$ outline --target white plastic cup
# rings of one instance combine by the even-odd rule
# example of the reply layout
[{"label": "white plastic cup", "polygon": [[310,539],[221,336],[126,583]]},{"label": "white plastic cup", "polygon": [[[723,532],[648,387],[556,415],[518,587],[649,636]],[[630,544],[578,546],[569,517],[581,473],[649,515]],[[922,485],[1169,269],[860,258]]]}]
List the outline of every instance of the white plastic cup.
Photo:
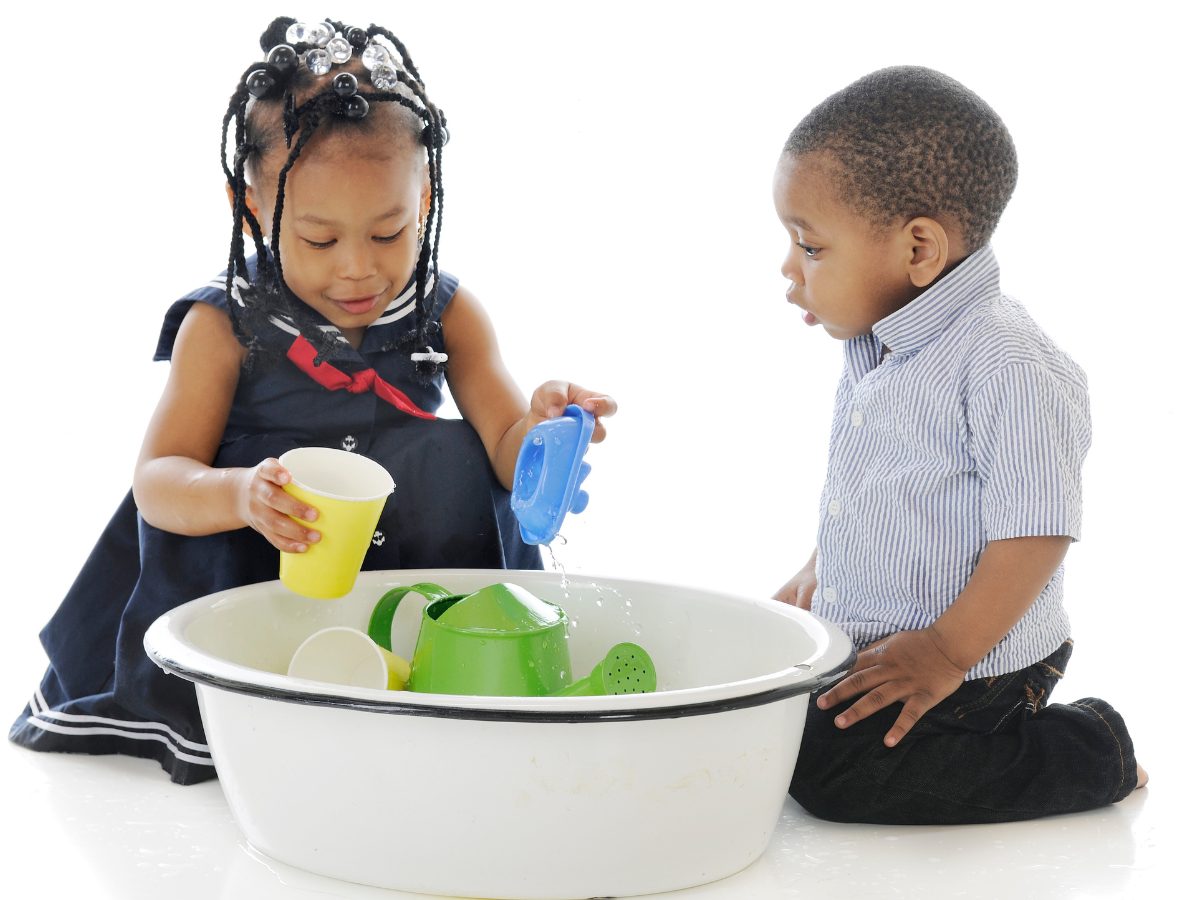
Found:
[{"label": "white plastic cup", "polygon": [[403,689],[408,681],[411,669],[407,661],[381,647],[366,634],[352,627],[336,626],[318,631],[302,642],[293,655],[287,671],[288,676],[348,686],[398,690]]}]

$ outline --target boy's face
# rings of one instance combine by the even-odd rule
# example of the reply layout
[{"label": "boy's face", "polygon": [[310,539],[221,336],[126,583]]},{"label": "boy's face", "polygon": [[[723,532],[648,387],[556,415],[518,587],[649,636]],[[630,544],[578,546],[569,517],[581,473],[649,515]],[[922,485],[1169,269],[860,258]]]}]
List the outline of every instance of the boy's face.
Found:
[{"label": "boy's face", "polygon": [[774,200],[778,216],[788,232],[792,244],[780,271],[791,283],[786,293],[787,300],[804,310],[806,325],[821,324],[831,336],[844,341],[868,333],[876,323],[902,307],[920,292],[911,282],[906,266],[909,254],[901,225],[884,232],[847,206],[839,197],[834,182],[835,163],[821,154],[794,155],[784,152],[777,167],[774,184]]},{"label": "boy's face", "polygon": [[[416,265],[418,250],[418,226],[427,206],[428,194],[423,158],[416,149],[401,148],[380,158],[358,154],[340,138],[327,151],[325,146],[304,153],[288,175],[278,250],[285,280],[294,295],[342,330],[356,346],[367,326],[374,322],[406,285]],[[274,207],[271,197],[264,223],[269,226]]]}]

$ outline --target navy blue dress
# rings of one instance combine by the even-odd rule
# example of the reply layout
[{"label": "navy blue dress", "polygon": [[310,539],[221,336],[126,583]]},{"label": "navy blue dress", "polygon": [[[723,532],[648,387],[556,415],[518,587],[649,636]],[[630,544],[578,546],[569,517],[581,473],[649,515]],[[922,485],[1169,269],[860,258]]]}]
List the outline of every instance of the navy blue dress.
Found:
[{"label": "navy blue dress", "polygon": [[[254,367],[240,379],[214,467],[250,467],[299,446],[326,446],[361,453],[385,466],[399,486],[386,503],[363,569],[446,567],[493,568],[542,568],[539,550],[523,543],[503,489],[474,430],[466,421],[420,417],[398,409],[393,391],[373,389],[368,370],[406,395],[427,416],[441,403],[441,379],[422,385],[408,353],[390,348],[408,326],[415,292],[411,284],[367,331],[358,351],[342,340],[325,364],[348,387],[330,388],[316,380],[311,364],[287,359]],[[192,683],[161,672],[145,653],[141,642],[148,626],[165,611],[212,592],[278,578],[278,551],[251,528],[198,537],[179,536],[148,525],[138,514],[131,493],[125,497],[40,639],[51,661],[39,688],[10,731],[10,740],[36,750],[100,754],[119,753],[157,760],[176,783],[193,783],[215,777]],[[180,323],[194,301],[227,309],[223,276],[173,304],[167,312],[155,359],[169,360]],[[265,342],[282,349],[298,339],[293,319],[279,318]],[[438,321],[457,287],[457,279],[442,272],[433,304]],[[327,331],[338,331],[313,311],[313,323]],[[433,350],[444,350],[439,330]]]}]

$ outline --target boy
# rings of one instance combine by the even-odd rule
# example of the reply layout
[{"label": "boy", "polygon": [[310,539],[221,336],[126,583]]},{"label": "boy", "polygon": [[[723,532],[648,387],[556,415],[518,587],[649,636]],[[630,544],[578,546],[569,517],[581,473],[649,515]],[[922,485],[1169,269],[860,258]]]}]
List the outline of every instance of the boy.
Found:
[{"label": "boy", "polygon": [[1145,781],[1122,718],[1101,699],[1044,705],[1070,655],[1069,625],[1062,604],[1062,559],[1080,530],[1080,470],[1091,436],[1084,372],[1043,334],[1020,305],[1000,293],[998,269],[988,241],[1016,185],[1016,152],[1005,125],[986,103],[953,79],[922,67],[895,67],[870,74],[823,101],[792,131],[778,165],[774,188],[775,208],[793,243],[783,266],[788,300],[804,310],[804,321],[845,342],[845,370],[838,388],[817,549],[807,564],[776,595],[838,624],[859,647],[859,659],[847,679],[811,702],[791,793],[811,814],[838,821],[921,824],[1007,821],[1091,808],[1121,799]]}]

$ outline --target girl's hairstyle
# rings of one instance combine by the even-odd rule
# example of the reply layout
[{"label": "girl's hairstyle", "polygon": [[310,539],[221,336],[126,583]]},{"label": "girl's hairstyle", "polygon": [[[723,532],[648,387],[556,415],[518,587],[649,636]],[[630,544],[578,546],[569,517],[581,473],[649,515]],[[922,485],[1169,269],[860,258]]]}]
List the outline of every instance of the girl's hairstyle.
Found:
[{"label": "girl's hairstyle", "polygon": [[[414,326],[387,349],[426,350],[437,327],[429,313],[439,278],[438,255],[443,209],[442,150],[449,138],[444,114],[428,99],[423,82],[406,48],[389,30],[373,24],[364,30],[327,19],[311,24],[280,16],[271,23],[259,39],[265,58],[247,68],[230,100],[222,125],[221,161],[232,196],[233,228],[225,290],[238,339],[249,349],[247,365],[252,365],[257,357],[281,355],[264,340],[284,320],[317,348],[316,366],[334,351],[341,340],[339,332],[320,329],[285,285],[279,251],[279,235],[288,175],[314,134],[344,132],[359,140],[411,141],[424,148],[430,185],[429,209],[420,232],[415,276]],[[268,249],[262,225],[246,205],[247,171],[262,197],[275,196]],[[413,352],[418,374],[427,381],[440,372],[444,358],[440,354]],[[248,273],[243,229],[249,230],[260,263],[253,278]],[[270,169],[268,159],[284,156],[277,174]],[[367,79],[375,90],[360,91],[359,79]],[[274,176],[274,190],[264,189]]]},{"label": "girl's hairstyle", "polygon": [[822,151],[831,155],[838,165],[834,178],[844,203],[882,229],[899,218],[952,216],[961,227],[967,248],[973,252],[989,240],[1015,188],[1018,167],[1014,142],[1000,117],[987,103],[959,82],[937,71],[917,66],[898,66],[873,72],[825,99],[795,127],[783,150],[795,156]]}]

